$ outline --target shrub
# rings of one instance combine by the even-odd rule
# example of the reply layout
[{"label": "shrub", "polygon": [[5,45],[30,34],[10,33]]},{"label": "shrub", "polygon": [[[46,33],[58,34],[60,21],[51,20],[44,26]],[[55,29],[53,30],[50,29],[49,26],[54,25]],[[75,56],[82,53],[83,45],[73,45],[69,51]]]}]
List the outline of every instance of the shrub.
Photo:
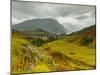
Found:
[{"label": "shrub", "polygon": [[37,46],[41,46],[46,43],[47,43],[45,40],[41,39],[36,39],[32,41],[32,45],[33,44]]},{"label": "shrub", "polygon": [[93,40],[93,36],[90,36],[86,37],[83,39],[81,44],[84,45],[89,45]]}]

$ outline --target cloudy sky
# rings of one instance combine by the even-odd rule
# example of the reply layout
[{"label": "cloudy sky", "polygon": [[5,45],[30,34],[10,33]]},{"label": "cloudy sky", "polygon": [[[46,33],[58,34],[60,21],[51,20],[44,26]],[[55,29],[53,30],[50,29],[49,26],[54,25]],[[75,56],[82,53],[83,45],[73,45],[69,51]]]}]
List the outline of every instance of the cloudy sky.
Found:
[{"label": "cloudy sky", "polygon": [[75,26],[79,28],[83,28],[87,26],[87,27],[91,25],[94,25],[95,23],[95,6],[90,6],[76,5],[60,4],[53,4],[43,3],[29,2],[13,1],[12,2],[12,23],[13,25],[24,21],[29,19],[42,18],[53,18],[59,21],[59,23],[60,23],[66,28],[68,24],[71,25]]}]

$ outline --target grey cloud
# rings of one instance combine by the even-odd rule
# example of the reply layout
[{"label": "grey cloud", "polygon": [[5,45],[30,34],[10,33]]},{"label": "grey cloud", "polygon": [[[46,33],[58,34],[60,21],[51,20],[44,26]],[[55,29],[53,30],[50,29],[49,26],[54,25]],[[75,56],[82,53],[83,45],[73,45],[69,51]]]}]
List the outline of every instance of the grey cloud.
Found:
[{"label": "grey cloud", "polygon": [[58,16],[56,11],[55,10],[51,5],[47,4],[36,3],[30,2],[13,2],[12,5],[13,12],[16,10],[26,14],[28,14],[32,16],[41,17],[54,16]]},{"label": "grey cloud", "polygon": [[76,19],[82,20],[87,18],[89,17],[85,15],[81,15],[81,16],[76,17]]},{"label": "grey cloud", "polygon": [[[28,18],[30,16],[27,14],[23,13],[19,11],[14,10],[16,11],[15,12],[11,14],[15,17],[17,18],[15,19],[21,19]],[[16,16],[17,15],[19,16]]]},{"label": "grey cloud", "polygon": [[[62,5],[56,4],[51,4],[53,5],[46,3],[41,3],[27,2],[23,2],[13,1],[12,3],[12,7],[13,11],[16,10],[26,14],[34,15],[38,17],[45,17],[49,16],[54,17],[62,16],[73,15],[79,15],[90,11],[91,10],[95,9],[94,8],[93,6],[85,6],[71,5],[66,5],[60,4]],[[93,14],[94,16],[94,11]]]},{"label": "grey cloud", "polygon": [[[64,25],[64,26],[69,23],[73,25],[75,24],[76,25],[81,28],[85,26],[86,25],[90,25],[91,23],[91,25],[95,23],[95,13],[96,9],[95,11],[95,6],[91,6],[77,5],[61,4],[52,4],[46,3],[30,2],[26,2],[16,1],[12,1],[12,15],[14,19],[15,17],[15,21],[16,20],[20,21],[18,20],[28,19],[33,17],[38,18],[48,18],[46,17],[50,18],[54,18],[56,19],[60,17],[62,18],[59,20],[58,21]],[[73,21],[69,21],[69,17],[70,19]]]},{"label": "grey cloud", "polygon": [[96,9],[95,9],[91,11],[91,17],[96,17]]},{"label": "grey cloud", "polygon": [[59,8],[58,7],[59,14],[60,12],[62,16],[71,15],[78,15],[89,12],[89,11],[94,9],[94,7],[84,6],[72,5],[66,5],[70,7],[63,6],[65,7]]}]

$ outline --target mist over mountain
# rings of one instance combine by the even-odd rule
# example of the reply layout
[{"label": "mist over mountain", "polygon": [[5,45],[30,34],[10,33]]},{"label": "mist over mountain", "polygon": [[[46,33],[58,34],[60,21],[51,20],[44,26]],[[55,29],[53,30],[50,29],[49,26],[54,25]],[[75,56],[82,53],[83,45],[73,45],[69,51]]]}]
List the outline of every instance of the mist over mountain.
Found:
[{"label": "mist over mountain", "polygon": [[63,27],[67,30],[66,31],[67,34],[78,31],[79,30],[81,29],[79,27],[74,25],[70,23],[66,23],[66,26]]},{"label": "mist over mountain", "polygon": [[58,35],[61,34],[66,33],[66,31],[63,25],[62,25],[56,20],[51,18],[47,18],[45,19],[36,19],[28,20],[18,24],[13,25],[12,28],[15,30],[21,31],[28,30],[34,30],[39,29],[49,32],[54,33]]}]

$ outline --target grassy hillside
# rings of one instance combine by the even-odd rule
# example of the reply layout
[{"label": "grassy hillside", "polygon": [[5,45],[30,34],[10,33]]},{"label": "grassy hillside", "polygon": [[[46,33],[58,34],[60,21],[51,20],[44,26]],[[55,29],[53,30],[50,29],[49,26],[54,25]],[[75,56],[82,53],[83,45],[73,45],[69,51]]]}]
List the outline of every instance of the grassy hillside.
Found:
[{"label": "grassy hillside", "polygon": [[69,41],[72,42],[73,42],[77,44],[78,43],[81,45],[92,47],[95,47],[96,45],[96,26],[95,25],[88,27],[83,29],[83,30],[73,33],[68,37],[70,38]]},{"label": "grassy hillside", "polygon": [[35,47],[34,45],[33,47],[30,42],[24,38],[23,34],[22,34],[18,32],[13,32],[12,35],[12,72],[14,73],[27,72],[27,71],[31,72],[30,69],[31,65],[34,64],[35,61],[33,56],[31,48],[33,48],[34,47],[35,50]]},{"label": "grassy hillside", "polygon": [[[42,43],[42,45],[40,46],[38,46],[32,42],[32,40],[26,39],[24,35],[22,33],[18,32],[12,32],[12,74],[21,73],[39,72],[44,72],[61,71],[78,70],[87,70],[94,69],[96,68],[95,55],[96,57],[95,45],[95,32],[94,25],[93,27],[87,28],[82,30],[82,31],[74,33],[68,36],[63,39],[61,39],[50,41],[44,43],[42,39],[42,41],[43,42],[39,41],[37,43]],[[34,40],[36,44],[36,40],[37,39],[32,39]],[[92,39],[92,40],[89,39],[93,38]],[[92,28],[94,29],[91,29]]]},{"label": "grassy hillside", "polygon": [[[65,70],[74,70],[87,69],[91,69],[95,68],[95,48],[90,48],[82,46],[79,46],[72,43],[67,42],[67,41],[65,38],[64,40],[60,40],[50,43],[47,44],[49,45],[45,45],[39,48],[42,50],[45,50],[51,54],[49,55],[53,55],[55,59],[55,62],[57,60],[61,61],[61,65],[62,63],[67,63],[67,65],[65,65],[63,64],[67,69],[62,69]],[[61,55],[61,60],[60,58]],[[65,58],[64,60],[62,59]],[[62,56],[63,54],[63,58]]]}]

